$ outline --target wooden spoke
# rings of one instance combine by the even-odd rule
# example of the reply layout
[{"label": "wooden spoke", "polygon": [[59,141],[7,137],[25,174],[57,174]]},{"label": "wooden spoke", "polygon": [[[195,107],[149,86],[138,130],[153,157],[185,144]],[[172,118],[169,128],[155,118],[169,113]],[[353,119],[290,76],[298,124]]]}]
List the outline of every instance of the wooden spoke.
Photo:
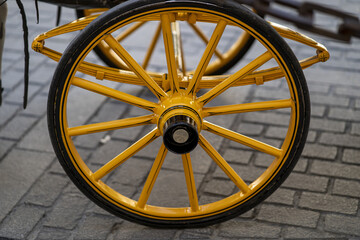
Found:
[{"label": "wooden spoke", "polygon": [[145,70],[147,68],[153,53],[157,43],[159,40],[160,35],[161,31],[161,23],[159,23],[152,40],[148,49],[145,56],[142,66]]},{"label": "wooden spoke", "polygon": [[222,82],[216,86],[200,97],[198,99],[199,103],[203,105],[204,105],[223,92],[233,85],[235,82],[240,80],[267,62],[272,58],[272,56],[270,52],[266,52],[248,64],[240,70],[226,79]]},{"label": "wooden spoke", "polygon": [[287,108],[291,108],[294,104],[293,100],[291,99],[285,99],[283,100],[277,100],[261,102],[249,103],[240,104],[232,105],[221,106],[205,108],[203,109],[203,113],[204,117],[217,115],[221,115],[232,114],[249,112],[260,111],[271,110],[276,109]]},{"label": "wooden spoke", "polygon": [[276,157],[280,157],[282,154],[282,150],[259,141],[243,135],[232,131],[221,127],[211,123],[204,121],[204,130],[206,130],[210,132],[223,137],[239,143],[252,148],[259,151],[263,152]]},{"label": "wooden spoke", "polygon": [[94,173],[92,175],[95,181],[98,181],[123,163],[132,156],[149,144],[155,140],[159,135],[160,134],[157,128],[153,130],[145,136],[129,147],[117,156],[102,167]]},{"label": "wooden spoke", "polygon": [[117,120],[105,122],[86,125],[68,128],[68,132],[69,136],[75,136],[95,133],[119,129],[139,126],[149,124],[155,123],[154,120],[154,115],[146,115],[148,116],[137,117]]},{"label": "wooden spoke", "polygon": [[163,35],[165,50],[166,57],[168,70],[168,78],[170,82],[170,86],[172,90],[173,93],[178,93],[179,91],[179,85],[178,76],[177,63],[175,57],[175,52],[173,38],[171,27],[171,25],[170,14],[162,14],[161,17],[161,22]]},{"label": "wooden spoke", "polygon": [[156,97],[160,100],[168,96],[163,90],[139,64],[131,56],[118,42],[112,35],[108,35],[104,40],[112,49],[127,65],[138,77],[142,79],[148,88],[153,92]]},{"label": "wooden spoke", "polygon": [[193,172],[190,155],[189,153],[187,154],[183,154],[182,157],[184,170],[187,187],[189,198],[190,206],[192,211],[194,211],[194,212],[199,210],[199,206],[198,199]]},{"label": "wooden spoke", "polygon": [[194,95],[200,83],[200,81],[205,72],[206,69],[214,53],[223,33],[226,27],[227,23],[226,21],[222,20],[220,20],[215,29],[208,43],[204,53],[195,71],[192,79],[189,85],[187,90],[187,94],[192,95]]},{"label": "wooden spoke", "polygon": [[146,204],[154,185],[159,173],[163,163],[168,151],[164,144],[163,143],[154,162],[148,176],[138,201],[137,206],[141,208],[144,208]]},{"label": "wooden spoke", "polygon": [[153,110],[158,106],[157,104],[143,99],[114,89],[86,80],[76,77],[72,80],[72,85],[103,95],[135,106],[151,111],[155,111]]},{"label": "wooden spoke", "polygon": [[223,158],[209,142],[200,134],[199,143],[200,145],[215,162],[224,172],[234,183],[243,193],[247,193],[250,189],[244,181]]}]

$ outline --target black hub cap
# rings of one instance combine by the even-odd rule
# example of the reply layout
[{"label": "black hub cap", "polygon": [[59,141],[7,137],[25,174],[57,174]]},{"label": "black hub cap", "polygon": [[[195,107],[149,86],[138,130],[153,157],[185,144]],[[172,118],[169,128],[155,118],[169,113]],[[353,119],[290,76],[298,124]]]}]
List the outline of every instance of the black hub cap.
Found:
[{"label": "black hub cap", "polygon": [[195,121],[188,116],[180,115],[172,117],[165,123],[164,128],[164,134],[163,138],[164,144],[168,150],[174,153],[181,154],[189,153],[197,146],[199,138],[197,130]]}]

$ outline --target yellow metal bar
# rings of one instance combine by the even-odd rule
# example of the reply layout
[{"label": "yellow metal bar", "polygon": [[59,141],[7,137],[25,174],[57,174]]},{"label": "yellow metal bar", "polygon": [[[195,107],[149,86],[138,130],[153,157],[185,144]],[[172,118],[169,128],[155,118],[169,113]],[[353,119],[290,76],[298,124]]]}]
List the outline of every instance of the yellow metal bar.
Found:
[{"label": "yellow metal bar", "polygon": [[131,34],[138,29],[143,25],[146,23],[142,21],[141,22],[137,22],[132,25],[128,28],[119,34],[115,39],[119,42],[120,42],[126,38]]},{"label": "yellow metal bar", "polygon": [[283,100],[277,100],[261,102],[248,103],[232,105],[220,106],[214,107],[204,108],[202,112],[204,117],[210,116],[221,115],[231,114],[249,112],[260,111],[278,109],[284,108],[288,108],[293,107],[294,103],[292,99],[285,99]]},{"label": "yellow metal bar", "polygon": [[76,77],[72,80],[72,85],[100,94],[132,105],[148,110],[153,112],[158,106],[158,104],[149,101],[129,94],[116,90],[113,89],[93,82]]},{"label": "yellow metal bar", "polygon": [[204,121],[203,125],[203,129],[210,132],[223,137],[239,143],[254,149],[268,154],[276,157],[280,157],[282,154],[282,150],[278,148],[271,146],[267,144],[251,138],[243,135],[224,128],[208,122]]},{"label": "yellow metal bar", "polygon": [[104,40],[114,51],[127,65],[138,77],[142,79],[151,92],[153,92],[156,97],[160,100],[168,96],[163,90],[151,77],[131,56],[116,40],[112,35],[108,35]]},{"label": "yellow metal bar", "polygon": [[98,181],[116,168],[123,163],[132,156],[149,144],[153,141],[159,136],[159,132],[157,128],[156,128],[139,140],[121,153],[102,167],[92,174],[92,178],[93,177],[95,181]]},{"label": "yellow metal bar", "polygon": [[156,123],[155,121],[154,123],[155,116],[153,115],[149,115],[145,116],[130,118],[122,119],[111,121],[105,122],[86,125],[68,128],[68,132],[69,136],[75,136],[95,133],[100,132],[109,131],[118,129],[134,127],[144,125]]},{"label": "yellow metal bar", "polygon": [[243,193],[247,193],[250,189],[240,176],[236,173],[233,169],[224,159],[208,141],[200,134],[199,143],[200,145],[215,162],[224,172],[234,183]]},{"label": "yellow metal bar", "polygon": [[[190,26],[194,31],[200,38],[200,40],[201,38],[206,45],[210,44],[209,43],[209,39],[208,38],[203,32],[196,24],[188,23]],[[214,52],[217,57],[221,60],[223,59],[223,56],[218,49],[215,49],[215,52]]]},{"label": "yellow metal bar", "polygon": [[168,151],[164,144],[162,144],[160,148],[156,158],[153,164],[146,181],[138,201],[137,203],[137,207],[142,208],[144,208],[146,204],[154,185],[157,178],[166,156]]},{"label": "yellow metal bar", "polygon": [[199,210],[199,206],[198,199],[193,172],[190,155],[189,153],[182,155],[183,164],[185,176],[187,187],[190,205],[192,211],[195,212]]},{"label": "yellow metal bar", "polygon": [[191,95],[195,95],[199,85],[201,79],[204,74],[207,67],[211,59],[225,29],[227,24],[227,22],[223,20],[220,20],[215,29],[212,35],[203,55],[194,73],[194,75],[189,85],[187,90],[187,94]]},{"label": "yellow metal bar", "polygon": [[238,81],[261,66],[272,58],[272,56],[270,52],[266,52],[248,64],[240,70],[226,79],[222,82],[216,86],[200,97],[198,98],[198,102],[203,105],[207,104],[207,103],[230,87],[237,81]]},{"label": "yellow metal bar", "polygon": [[159,39],[161,31],[161,23],[159,23],[151,42],[144,59],[142,66],[145,70],[147,68],[152,55],[156,45]]},{"label": "yellow metal bar", "polygon": [[162,30],[164,42],[166,58],[167,62],[168,72],[168,79],[170,82],[170,86],[173,93],[179,93],[179,83],[178,78],[177,63],[175,57],[175,51],[172,33],[171,27],[171,23],[170,14],[162,14],[161,16],[161,20]]},{"label": "yellow metal bar", "polygon": [[184,58],[182,45],[181,32],[180,23],[178,22],[172,22],[171,25],[172,35],[174,46],[175,59],[178,67],[178,74],[182,74],[182,76],[186,76],[185,62]]}]

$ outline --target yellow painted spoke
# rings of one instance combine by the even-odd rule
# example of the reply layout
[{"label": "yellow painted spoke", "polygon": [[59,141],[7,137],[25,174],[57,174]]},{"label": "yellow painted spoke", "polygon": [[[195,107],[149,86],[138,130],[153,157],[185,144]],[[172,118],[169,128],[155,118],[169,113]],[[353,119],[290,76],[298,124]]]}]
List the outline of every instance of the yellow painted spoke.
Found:
[{"label": "yellow painted spoke", "polygon": [[267,144],[251,138],[235,132],[221,127],[211,123],[204,121],[204,130],[206,130],[210,132],[223,137],[239,143],[252,148],[259,151],[263,152],[276,157],[280,157],[282,154],[282,150],[278,148],[271,146]]},{"label": "yellow painted spoke", "polygon": [[261,66],[272,58],[272,56],[270,52],[266,52],[248,64],[240,70],[234,74],[230,76],[222,82],[216,86],[200,97],[198,99],[199,103],[204,105],[223,92],[233,85],[236,82],[240,80]]},{"label": "yellow painted spoke", "polygon": [[120,101],[151,111],[155,111],[153,110],[159,106],[157,104],[143,99],[114,89],[86,80],[76,77],[72,80],[72,85],[91,91]]},{"label": "yellow painted spoke", "polygon": [[243,180],[233,169],[224,159],[208,141],[200,134],[199,143],[200,145],[215,162],[224,172],[234,183],[243,193],[247,193],[250,190],[246,183]]},{"label": "yellow painted spoke", "polygon": [[199,210],[198,198],[196,189],[192,166],[191,161],[190,155],[189,153],[187,154],[183,154],[182,157],[184,170],[187,187],[189,198],[190,206],[192,211],[194,212]]},{"label": "yellow painted spoke", "polygon": [[139,126],[149,124],[155,123],[154,120],[154,115],[146,115],[148,116],[136,117],[132,118],[122,119],[111,121],[80,126],[68,128],[68,132],[69,136],[75,136],[88,134],[107,131],[119,129]]},{"label": "yellow painted spoke", "polygon": [[249,103],[240,104],[232,105],[221,106],[205,108],[203,110],[203,116],[205,117],[207,116],[222,115],[240,113],[259,111],[278,109],[284,108],[288,108],[293,107],[294,103],[292,99],[285,99],[283,100],[277,100],[261,102]]},{"label": "yellow painted spoke", "polygon": [[125,30],[115,38],[118,42],[120,42],[126,38],[136,30],[142,26],[142,25],[146,23],[147,22],[137,22],[135,23]]},{"label": "yellow painted spoke", "polygon": [[163,90],[139,64],[131,56],[117,41],[112,35],[108,35],[104,40],[112,49],[127,65],[138,77],[144,81],[147,86],[154,94],[160,100],[166,97],[167,97],[167,95]]},{"label": "yellow painted spoke", "polygon": [[179,91],[179,86],[177,70],[177,65],[175,57],[175,52],[173,39],[171,25],[170,15],[168,14],[162,14],[161,17],[161,22],[163,35],[165,50],[166,57],[168,70],[168,78],[170,81],[170,85],[173,93],[178,93]]},{"label": "yellow painted spoke", "polygon": [[161,23],[159,23],[152,40],[145,56],[142,66],[145,70],[147,68],[152,55],[156,45],[159,39],[161,31]]},{"label": "yellow painted spoke", "polygon": [[92,175],[95,181],[98,181],[116,168],[123,163],[128,159],[146,146],[152,142],[159,136],[159,132],[157,128],[153,130],[145,136],[129,147],[117,156],[102,167],[98,170]]},{"label": "yellow painted spoke", "polygon": [[227,24],[225,20],[220,20],[215,29],[211,37],[203,55],[195,71],[192,79],[189,85],[187,90],[187,94],[195,94],[198,87],[201,79],[204,74],[207,67],[214,53],[223,33],[225,29]]},{"label": "yellow painted spoke", "polygon": [[159,173],[163,163],[168,151],[163,143],[159,151],[157,156],[153,164],[149,174],[145,183],[137,204],[138,207],[143,208],[144,208],[146,204],[154,185]]},{"label": "yellow painted spoke", "polygon": [[[207,46],[209,42],[209,40],[208,38],[197,25],[189,23],[190,26],[195,32],[203,41]],[[219,50],[215,49],[215,55],[221,60],[223,59],[223,55],[221,54]]]}]

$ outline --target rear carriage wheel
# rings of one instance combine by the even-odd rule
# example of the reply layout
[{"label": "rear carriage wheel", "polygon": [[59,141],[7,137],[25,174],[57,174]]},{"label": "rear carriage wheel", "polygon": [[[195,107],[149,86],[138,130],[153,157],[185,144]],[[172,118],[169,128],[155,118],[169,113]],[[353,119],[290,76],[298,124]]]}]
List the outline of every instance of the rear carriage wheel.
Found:
[{"label": "rear carriage wheel", "polygon": [[[66,172],[79,189],[98,205],[117,216],[139,223],[155,227],[199,227],[225,221],[249,210],[269,196],[290,174],[300,155],[307,136],[310,109],[306,83],[301,69],[293,53],[284,41],[264,20],[245,8],[231,1],[183,1],[158,0],[152,1],[131,1],[113,8],[96,19],[81,32],[68,47],[58,65],[50,90],[48,106],[49,129],[53,145],[59,160]],[[116,31],[129,24],[149,21],[161,21],[163,36],[163,46],[166,59],[165,73],[160,76],[147,72],[116,39]],[[216,47],[223,35],[224,28],[240,28],[255,38],[258,44],[257,55],[230,75],[218,76],[205,76],[205,69],[214,54]],[[181,54],[177,50],[172,29],[177,22],[186,20],[186,16],[196,16],[196,22],[215,22],[216,26],[199,63],[194,67],[194,73],[189,75],[181,71]],[[222,119],[228,116],[239,116],[260,111],[281,113],[287,120],[282,124],[285,134],[277,146],[246,136],[235,126],[230,126]],[[109,158],[94,148],[84,149],[83,138],[92,140],[98,134],[113,136],[122,129],[126,129],[128,134],[133,127],[151,128],[146,135],[138,134],[138,140],[120,150],[121,144],[113,143],[113,156]],[[247,178],[242,168],[247,169],[246,165],[240,165],[226,159],[219,147],[237,144],[256,154],[260,153],[271,158],[255,178]],[[247,85],[258,88],[257,84],[272,83],[281,81],[282,89],[287,89],[286,96],[273,100],[236,102],[239,98],[232,91]],[[92,60],[91,53],[101,40],[128,65],[128,72],[88,63]],[[227,183],[232,184],[227,195],[217,195],[216,199],[204,197],[204,191],[211,182],[197,166],[207,164],[203,159],[209,159],[210,164],[206,174],[214,174],[215,167],[227,178]],[[100,113],[103,102],[108,103],[114,108],[105,115],[114,116],[118,110],[120,119],[107,119],[102,114],[97,120],[91,119],[84,123],[77,123],[81,113]],[[178,180],[179,174],[183,176],[185,202],[169,204],[168,199],[181,198],[175,195],[182,191],[168,187]],[[266,66],[279,69],[278,74],[285,77],[276,80],[263,77],[267,70],[260,70]],[[131,82],[127,78],[131,78],[134,84],[146,86],[149,91],[137,96],[133,95]],[[157,140],[158,147],[154,156],[145,155],[146,160],[136,155],[150,144],[152,153]],[[173,174],[168,174],[165,178],[159,179],[163,171],[169,172],[168,168],[174,170]],[[165,192],[166,199],[159,199],[156,194]],[[124,183],[118,184],[124,176],[129,176]],[[114,81],[123,82],[121,86],[113,85]],[[87,66],[96,72],[83,71]],[[130,181],[134,176],[141,173],[145,174]],[[182,161],[182,166],[174,169]],[[172,160],[175,165],[168,166]],[[227,143],[220,146],[218,142]],[[150,167],[144,171],[145,165]],[[129,193],[129,185],[133,191]]]},{"label": "rear carriage wheel", "polygon": [[[222,48],[215,51],[215,56],[207,67],[205,74],[208,75],[212,75],[223,74],[239,62],[245,55],[253,44],[255,39],[250,34],[238,28],[238,31],[234,33],[237,37],[235,41],[222,46]],[[152,24],[158,27],[150,34],[142,30],[150,25],[146,22],[135,22],[120,32],[115,38],[122,44],[130,37],[143,37],[152,39],[151,43],[147,46],[146,55],[139,62],[144,69],[148,69],[150,64],[157,57],[154,56],[156,47],[161,38],[160,22],[153,22]],[[196,38],[207,45],[209,40],[208,33],[209,26],[203,26],[196,24],[190,20],[182,24],[181,28],[191,29],[183,36],[180,35],[180,38],[186,38],[184,46],[180,46],[186,48],[186,43],[192,43],[195,41],[186,41],[188,39]],[[124,69],[129,69],[126,65],[104,42],[100,42],[94,49],[94,51],[101,60],[109,66]],[[92,15],[101,14],[109,9],[99,8],[97,9],[76,10],[76,14],[78,18]],[[187,71],[190,75],[194,70],[189,65]],[[186,61],[186,57],[183,64],[187,66]]]}]

